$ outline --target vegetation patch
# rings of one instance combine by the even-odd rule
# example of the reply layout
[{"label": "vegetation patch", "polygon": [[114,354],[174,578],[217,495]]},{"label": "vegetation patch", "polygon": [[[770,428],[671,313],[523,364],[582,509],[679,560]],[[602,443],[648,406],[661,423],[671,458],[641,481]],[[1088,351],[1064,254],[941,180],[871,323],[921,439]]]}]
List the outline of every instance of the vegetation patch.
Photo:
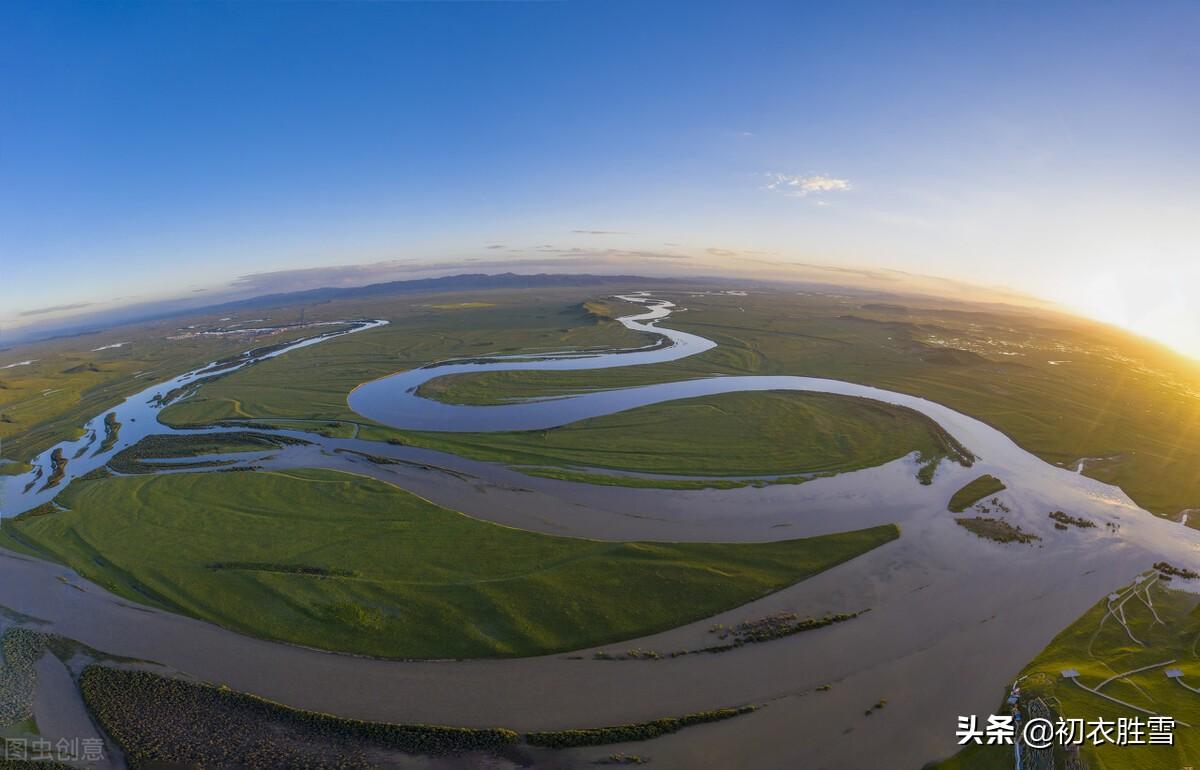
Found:
[{"label": "vegetation patch", "polygon": [[1177,577],[1185,579],[1195,579],[1200,578],[1200,573],[1192,569],[1176,567],[1165,561],[1161,561],[1154,564],[1154,568],[1165,578]]},{"label": "vegetation patch", "polygon": [[1096,526],[1094,522],[1088,519],[1081,517],[1072,516],[1062,511],[1054,511],[1048,514],[1049,518],[1056,522],[1056,527],[1066,528],[1067,525],[1079,528],[1093,528]]},{"label": "vegetation patch", "polygon": [[181,458],[217,454],[273,450],[290,445],[302,445],[312,443],[303,439],[286,436],[247,432],[226,432],[203,434],[164,434],[147,436],[118,453],[109,461],[108,466],[119,473],[132,474],[152,473],[163,469],[198,467],[216,464],[223,461],[187,464],[175,463],[154,463],[155,459]]},{"label": "vegetation patch", "polygon": [[0,755],[0,770],[78,770],[75,766],[56,761],[48,760],[25,760],[6,758]]},{"label": "vegetation patch", "polygon": [[61,448],[55,448],[51,454],[50,460],[51,466],[51,470],[46,482],[42,489],[45,490],[57,486],[65,475],[67,465],[69,461],[65,456]]},{"label": "vegetation patch", "polygon": [[617,654],[600,651],[593,655],[598,660],[654,660],[680,657],[686,655],[724,652],[736,649],[748,644],[761,643],[828,626],[854,619],[868,610],[858,612],[830,614],[820,618],[802,617],[792,612],[782,612],[754,620],[741,622],[731,627],[718,624],[709,629],[710,633],[716,634],[723,643],[694,649],[685,649],[664,653],[636,648]]},{"label": "vegetation patch", "polygon": [[471,479],[469,475],[449,468],[423,463],[362,452],[342,448],[334,449],[336,453],[355,456],[377,465],[395,465],[406,466],[426,471],[434,471],[453,476],[463,480]]},{"label": "vegetation patch", "polygon": [[618,752],[597,760],[593,763],[599,765],[641,765],[649,762],[649,758],[640,755]]},{"label": "vegetation patch", "polygon": [[806,476],[783,476],[761,479],[736,479],[718,478],[698,479],[660,478],[602,473],[592,473],[560,468],[514,466],[514,470],[532,476],[605,486],[618,486],[636,488],[649,488],[683,490],[714,489],[732,489],[750,487],[761,487],[778,484],[800,484],[816,478],[835,475],[831,473],[814,474]]},{"label": "vegetation patch", "polygon": [[734,645],[765,642],[851,620],[867,611],[863,610],[858,612],[829,614],[819,618],[803,617],[793,612],[780,612],[753,620],[741,622],[729,629],[719,626],[709,630],[723,639],[731,637]]},{"label": "vegetation patch", "polygon": [[210,570],[243,570],[305,575],[319,577],[353,577],[359,574],[353,570],[321,567],[309,565],[291,564],[279,564],[256,562],[214,562],[205,566]]},{"label": "vegetation patch", "polygon": [[954,493],[948,504],[948,509],[952,512],[959,513],[983,499],[1007,488],[998,478],[988,474],[984,474],[973,480]]},{"label": "vegetation patch", "polygon": [[445,310],[468,309],[478,309],[495,307],[494,303],[475,301],[463,301],[465,302],[433,304],[429,306],[435,309]]},{"label": "vegetation patch", "polygon": [[52,501],[38,505],[10,519],[14,521],[24,519],[29,519],[41,516],[56,514],[60,510]]},{"label": "vegetation patch", "polygon": [[116,418],[115,412],[109,412],[104,418],[105,437],[93,456],[103,454],[113,448],[119,439],[121,424]]},{"label": "vegetation patch", "polygon": [[[2,658],[0,669],[0,727],[12,725],[31,718],[36,681],[35,665],[45,651],[45,645],[40,634],[21,627],[11,627],[0,638],[0,654]],[[0,749],[4,744],[0,740]]]},{"label": "vegetation patch", "polygon": [[300,767],[366,768],[375,766],[378,752],[431,755],[443,755],[477,751],[498,752],[517,743],[518,733],[500,728],[478,729],[417,724],[409,725],[361,721],[290,708],[271,701],[219,687],[160,676],[152,673],[91,665],[83,670],[79,683],[85,703],[95,718],[123,751],[132,770],[161,766],[241,767],[268,770],[289,770]]},{"label": "vegetation patch", "polygon": [[94,480],[111,477],[113,474],[106,465],[94,469],[78,477],[80,479],[86,481]]},{"label": "vegetation patch", "polygon": [[863,712],[867,716],[871,716],[875,712],[881,710],[886,707],[888,701],[884,698],[882,698]]},{"label": "vegetation patch", "polygon": [[759,708],[753,705],[713,710],[645,722],[603,727],[526,733],[525,740],[529,745],[558,749],[650,740],[691,726],[725,720],[755,711]]},{"label": "vegetation patch", "polygon": [[[241,632],[324,649],[395,658],[522,656],[582,649],[646,635],[715,615],[800,581],[898,537],[898,528],[889,525],[819,537],[764,543],[669,543],[597,541],[542,535],[483,522],[441,507],[378,480],[326,470],[282,472],[199,473],[128,476],[73,483],[58,498],[69,510],[12,522],[11,531],[42,556],[59,561],[119,595],[218,623]],[[283,565],[286,569],[209,568],[213,565]]]},{"label": "vegetation patch", "polygon": [[1003,543],[1015,542],[1022,543],[1029,543],[1042,539],[1038,536],[1021,530],[1019,526],[1015,526],[1001,519],[979,516],[970,518],[956,518],[955,520],[958,524],[979,537]]},{"label": "vegetation patch", "polygon": [[[974,458],[934,422],[915,411],[873,400],[838,395],[781,391],[718,394],[654,404],[545,430],[482,433],[403,432],[408,443],[478,459],[541,468],[527,472],[603,484],[693,489],[688,479],[667,479],[587,473],[587,468],[655,474],[707,477],[701,486],[739,486],[802,482],[812,474],[839,473],[880,465],[916,452],[926,465],[947,458],[970,466]],[[779,476],[783,479],[728,479],[733,476]]]}]

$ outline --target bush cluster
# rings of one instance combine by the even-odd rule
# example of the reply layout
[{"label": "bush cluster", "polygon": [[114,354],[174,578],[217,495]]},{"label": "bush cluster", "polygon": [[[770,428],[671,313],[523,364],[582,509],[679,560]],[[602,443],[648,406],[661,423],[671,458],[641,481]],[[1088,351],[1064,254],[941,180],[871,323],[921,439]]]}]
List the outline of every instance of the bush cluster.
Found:
[{"label": "bush cluster", "polygon": [[[173,435],[167,434],[146,436],[135,444],[120,451],[108,462],[109,467],[121,473],[133,474],[154,472],[161,469],[161,465],[153,463],[153,459],[195,456],[222,452],[224,447],[238,446],[253,449],[269,450],[291,445],[310,444],[307,440],[281,435],[271,435],[247,431],[229,432],[230,433]],[[194,465],[213,465],[232,461],[210,461]],[[189,465],[172,463],[171,468],[183,468]]]},{"label": "bush cluster", "polygon": [[793,612],[782,612],[761,618],[742,622],[730,628],[720,623],[708,629],[722,640],[731,639],[725,643],[692,649],[681,649],[666,653],[638,648],[628,650],[623,653],[595,652],[593,658],[599,660],[660,660],[666,658],[676,658],[688,655],[725,652],[739,648],[747,644],[761,643],[824,627],[856,618],[869,610],[862,610],[857,612],[830,614],[820,618],[803,618]]},{"label": "bush cluster", "polygon": [[21,627],[14,627],[7,630],[0,639],[0,652],[3,664],[0,668],[0,727],[11,725],[29,718],[32,714],[32,706],[36,683],[35,664],[45,651],[45,642],[41,634]]},{"label": "bush cluster", "polygon": [[441,755],[481,750],[498,750],[516,743],[518,735],[511,730],[375,723],[294,709],[257,697],[214,686],[165,677],[145,671],[117,669],[93,665],[83,669],[79,687],[89,710],[125,753],[130,769],[166,764],[277,769],[369,767],[368,753],[389,750],[412,754]]},{"label": "bush cluster", "polygon": [[105,434],[105,438],[101,444],[93,454],[93,456],[102,454],[112,449],[116,444],[119,438],[119,434],[121,427],[121,423],[117,421],[115,412],[111,412],[106,415],[104,420]]},{"label": "bush cluster", "polygon": [[1031,543],[1042,538],[1000,519],[976,516],[972,518],[955,518],[956,522],[979,537],[1003,543],[1015,542],[1020,543]]},{"label": "bush cluster", "polygon": [[606,727],[537,732],[527,733],[525,737],[527,743],[533,746],[558,749],[601,745],[653,739],[694,725],[725,720],[757,710],[758,706],[748,705],[735,708],[720,709],[694,713],[677,717],[671,717],[645,722]]},{"label": "bush cluster", "polygon": [[1190,569],[1176,567],[1164,561],[1160,561],[1153,565],[1165,578],[1178,577],[1186,579],[1193,579],[1200,578],[1200,573]]},{"label": "bush cluster", "polygon": [[1056,510],[1047,515],[1056,522],[1056,528],[1058,524],[1065,525],[1069,525],[1081,528],[1093,528],[1096,526],[1094,522],[1085,518],[1072,516],[1060,510]]}]

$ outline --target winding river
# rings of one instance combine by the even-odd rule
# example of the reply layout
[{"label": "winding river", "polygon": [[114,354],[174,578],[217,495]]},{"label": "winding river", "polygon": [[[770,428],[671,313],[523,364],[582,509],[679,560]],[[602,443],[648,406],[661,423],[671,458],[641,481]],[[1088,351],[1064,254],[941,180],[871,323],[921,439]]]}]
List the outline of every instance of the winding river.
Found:
[{"label": "winding river", "polygon": [[[367,417],[399,428],[468,431],[543,428],[679,398],[739,391],[794,390],[866,397],[914,409],[934,419],[979,458],[971,469],[944,462],[930,487],[916,484],[914,458],[796,485],[686,491],[596,486],[526,476],[506,467],[416,448],[300,434],[315,441],[251,461],[271,467],[328,467],[376,476],[470,515],[531,530],[604,539],[756,541],[800,537],[893,522],[901,525],[901,538],[820,575],[727,613],[623,645],[662,650],[703,645],[711,623],[728,623],[783,610],[813,615],[872,608],[852,622],[723,654],[647,662],[596,661],[590,651],[515,660],[392,662],[331,654],[243,636],[197,620],[135,605],[83,580],[66,568],[0,550],[0,604],[41,620],[48,628],[107,652],[158,662],[172,670],[302,707],[366,719],[540,729],[614,724],[750,702],[770,704],[754,714],[630,748],[670,767],[914,767],[953,752],[956,716],[991,713],[1013,675],[1059,631],[1099,599],[1161,558],[1184,566],[1200,563],[1200,533],[1142,511],[1120,489],[1044,462],[983,422],[925,399],[841,381],[802,377],[718,377],[486,406],[449,405],[422,399],[415,389],[434,377],[465,372],[609,368],[674,360],[713,348],[712,341],[659,325],[677,308],[644,294],[624,298],[647,305],[647,312],[619,319],[627,328],[655,335],[656,342],[643,348],[605,353],[576,352],[445,362],[367,382],[349,396],[350,407]],[[956,488],[983,472],[1006,482],[1006,518],[1043,539],[1032,545],[1002,545],[968,534],[945,509]],[[114,410],[123,425],[115,451],[153,432],[171,432],[154,419],[154,397],[196,382],[209,366],[134,395]],[[42,490],[52,453],[44,453],[30,474],[5,480],[6,515],[50,500],[57,488]],[[1046,516],[1058,509],[1113,525],[1060,532]],[[61,485],[107,460],[90,448],[70,462]],[[104,437],[103,414],[87,424],[96,437],[59,445],[67,458]],[[386,455],[403,462],[392,466],[369,463],[346,449]],[[885,712],[865,719],[863,710],[883,696],[890,702]],[[362,322],[342,333],[360,333],[381,322]],[[583,765],[606,749],[576,755]],[[273,353],[327,340],[318,336]]]}]

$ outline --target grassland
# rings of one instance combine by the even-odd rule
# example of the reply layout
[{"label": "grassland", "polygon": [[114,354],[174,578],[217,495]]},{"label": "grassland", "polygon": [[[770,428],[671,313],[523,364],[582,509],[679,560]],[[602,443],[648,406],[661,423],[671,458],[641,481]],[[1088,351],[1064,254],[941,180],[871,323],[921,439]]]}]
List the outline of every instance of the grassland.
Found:
[{"label": "grassland", "polygon": [[[0,475],[25,471],[29,459],[61,440],[80,437],[84,422],[147,386],[207,363],[256,347],[286,342],[314,334],[317,330],[295,326],[299,321],[316,322],[366,317],[388,319],[393,325],[338,341],[342,369],[327,368],[318,373],[302,350],[270,362],[282,364],[298,397],[311,405],[328,403],[330,388],[338,395],[330,400],[344,407],[344,394],[366,379],[446,357],[531,349],[537,350],[641,344],[643,337],[582,307],[596,289],[578,288],[541,289],[407,294],[367,300],[343,300],[239,311],[211,312],[159,321],[118,327],[100,332],[17,346],[0,351],[0,367],[29,360],[34,363],[0,369],[0,460]],[[240,322],[245,326],[294,325],[274,334],[198,335],[203,330],[228,328]],[[258,408],[251,392],[243,405],[252,410]],[[241,396],[232,411],[240,417]],[[220,378],[206,387],[217,389]]]},{"label": "grassland", "polygon": [[347,408],[347,393],[366,381],[447,358],[538,351],[550,351],[645,344],[645,338],[612,321],[601,319],[582,306],[586,293],[561,291],[550,293],[480,293],[494,305],[465,312],[385,302],[368,306],[352,305],[346,309],[392,320],[391,325],[298,350],[204,385],[197,396],[167,407],[160,418],[171,425],[203,424],[230,419],[255,418],[365,421]]},{"label": "grassland", "polygon": [[[1141,339],[1106,326],[1061,315],[1001,306],[978,306],[925,298],[880,302],[844,294],[801,292],[772,288],[742,296],[692,295],[679,290],[662,294],[688,308],[667,321],[670,326],[706,336],[720,346],[701,355],[666,364],[582,372],[517,372],[458,376],[429,382],[428,394],[455,403],[492,403],[513,397],[552,395],[722,374],[787,374],[832,377],[927,397],[992,424],[1047,461],[1069,467],[1088,456],[1085,474],[1120,486],[1143,507],[1168,517],[1200,504],[1200,413],[1200,365]],[[199,398],[168,409],[167,418],[183,424],[241,417],[314,418],[363,421],[347,409],[344,398],[359,382],[444,357],[451,348],[454,355],[512,352],[520,347],[532,321],[516,309],[499,307],[426,319],[409,333],[398,328],[302,350],[205,387]],[[452,318],[476,321],[484,331],[454,331],[442,341],[428,336]],[[619,310],[570,306],[592,320]],[[605,328],[618,336],[625,330],[613,324],[598,327],[590,340],[602,340]],[[531,317],[548,311],[533,307]]]},{"label": "grassland", "polygon": [[948,503],[948,510],[957,513],[962,512],[982,499],[1006,489],[1005,485],[997,478],[988,474],[984,474],[974,479],[955,492]]},{"label": "grassland", "polygon": [[[788,392],[724,394],[657,404],[547,430],[503,433],[465,434],[404,432],[405,442],[481,459],[520,465],[537,465],[717,477],[842,472],[881,464],[914,452],[931,459],[960,455],[956,444],[931,420],[911,410],[864,399],[829,395]],[[628,481],[609,478],[617,484]]]},{"label": "grassland", "polygon": [[[1113,679],[1100,689],[1105,695],[1191,725],[1200,725],[1200,693],[1191,691],[1165,676],[1165,668],[1181,668],[1184,682],[1200,688],[1200,658],[1197,647],[1200,636],[1200,596],[1155,582],[1138,588],[1138,595],[1129,595],[1135,586],[1124,588],[1118,595],[1129,598],[1122,606],[1129,633],[1109,610],[1109,599],[1102,600],[1058,635],[1020,674],[1023,703],[1039,697],[1059,716],[1088,720],[1138,717],[1145,721],[1147,715],[1101,697],[1060,676],[1064,670],[1077,669],[1080,683],[1093,689],[1111,677],[1150,665],[1155,668]],[[1081,754],[1089,770],[1174,770],[1194,764],[1200,753],[1200,734],[1196,727],[1176,726],[1173,746],[1084,745]],[[1012,767],[1012,747],[974,747],[954,759],[936,766],[938,770]],[[1170,666],[1155,665],[1174,659]]]},{"label": "grassland", "polygon": [[889,526],[808,539],[759,544],[617,543],[553,537],[511,529],[463,516],[378,481],[336,472],[311,470],[285,473],[199,473],[105,478],[73,483],[57,500],[70,510],[19,517],[5,526],[8,536],[123,596],[212,621],[244,633],[317,647],[385,657],[424,658],[535,655],[633,638],[707,617],[799,581],[897,537],[897,528]]},{"label": "grassland", "polygon": [[[0,474],[26,471],[28,460],[61,440],[81,437],[85,422],[142,389],[207,362],[260,345],[294,340],[312,334],[312,330],[288,329],[265,338],[205,336],[168,339],[181,333],[179,321],[145,324],[18,347],[0,352],[0,365],[14,358],[34,361],[30,364],[0,370],[0,441],[3,447],[2,458],[12,462],[0,464]],[[93,350],[116,342],[125,341],[121,347]]]},{"label": "grassland", "polygon": [[[933,421],[912,410],[859,398],[792,392],[726,393],[642,407],[546,430],[493,433],[454,433],[403,431],[372,424],[340,423],[358,427],[357,437],[435,449],[480,460],[507,463],[533,475],[596,484],[679,489],[730,488],[761,483],[799,483],[811,475],[831,474],[879,465],[915,452],[923,465],[921,475],[931,479],[936,464],[945,457],[969,465],[972,458]],[[163,421],[182,425],[195,424],[200,413],[207,411],[209,403],[184,401],[168,410]],[[587,468],[654,474],[708,477],[704,480],[665,479],[587,472]],[[739,476],[775,476],[767,482],[721,479]],[[318,428],[328,435],[354,435],[354,431]],[[273,419],[266,423],[274,427],[305,427]]]},{"label": "grassland", "polygon": [[1122,487],[1140,506],[1171,517],[1188,508],[1200,508],[1200,475],[1192,471],[1200,461],[1200,365],[1160,346],[1110,327],[1066,316],[1007,307],[972,306],[945,300],[905,298],[902,305],[833,294],[797,293],[772,288],[741,297],[665,294],[688,309],[667,321],[669,326],[712,338],[720,346],[697,357],[658,366],[571,373],[526,372],[462,375],[428,383],[428,393],[454,403],[489,403],[513,397],[554,395],[601,387],[619,387],[721,374],[789,374],[837,378],[926,397],[993,425],[1048,462],[1071,467],[1082,458],[1103,458],[1086,463],[1085,474]]}]

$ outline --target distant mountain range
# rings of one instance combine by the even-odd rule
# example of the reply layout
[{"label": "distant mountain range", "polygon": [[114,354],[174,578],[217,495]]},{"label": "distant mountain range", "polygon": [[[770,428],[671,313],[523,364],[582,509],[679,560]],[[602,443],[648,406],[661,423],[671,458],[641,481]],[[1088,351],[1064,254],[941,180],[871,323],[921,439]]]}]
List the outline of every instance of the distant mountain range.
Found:
[{"label": "distant mountain range", "polygon": [[472,273],[421,279],[391,281],[346,288],[325,288],[266,295],[199,308],[189,312],[252,308],[370,297],[407,293],[428,293],[471,290],[533,288],[575,286],[597,286],[634,283],[648,285],[708,283],[715,279],[682,279],[628,275],[568,274],[519,274],[508,272],[499,274]]},{"label": "distant mountain range", "polygon": [[[628,275],[573,274],[520,274],[508,272],[499,274],[467,273],[439,277],[393,281],[341,288],[331,287],[264,295],[214,304],[198,304],[180,301],[163,301],[103,311],[84,317],[65,318],[35,326],[17,328],[0,337],[0,342],[7,346],[58,337],[75,336],[97,332],[121,324],[159,320],[179,316],[242,309],[275,307],[289,304],[322,302],[338,299],[368,298],[396,294],[412,294],[475,290],[583,286],[629,285],[658,286],[673,284],[707,284],[717,280],[713,278],[694,278],[682,279]],[[728,279],[721,279],[722,284],[737,283]]]}]

